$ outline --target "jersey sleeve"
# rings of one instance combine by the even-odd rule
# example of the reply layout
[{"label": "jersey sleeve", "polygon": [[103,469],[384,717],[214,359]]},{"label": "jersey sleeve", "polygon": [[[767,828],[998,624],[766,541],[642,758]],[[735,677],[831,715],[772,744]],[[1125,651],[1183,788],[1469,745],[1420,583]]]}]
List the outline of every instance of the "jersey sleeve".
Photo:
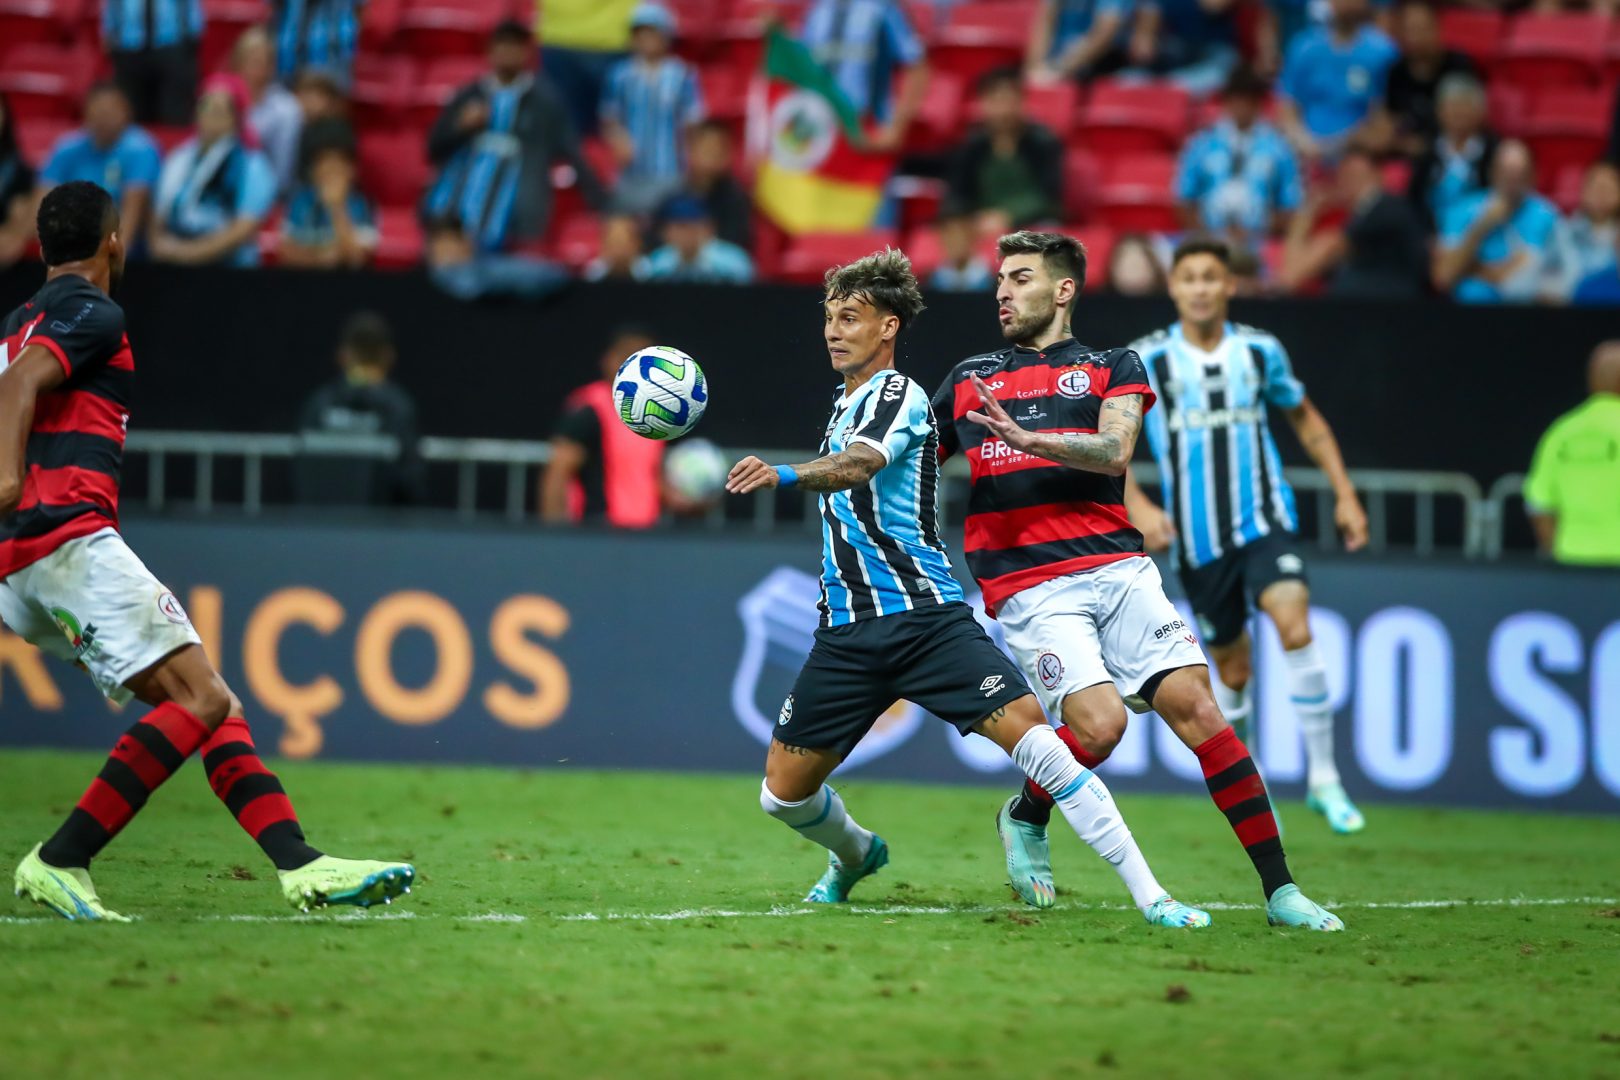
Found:
[{"label": "jersey sleeve", "polygon": [[1306,390],[1302,382],[1294,375],[1286,349],[1274,339],[1260,343],[1261,354],[1265,359],[1263,396],[1268,403],[1280,409],[1294,409],[1301,405],[1306,397]]},{"label": "jersey sleeve", "polygon": [[1138,394],[1143,396],[1144,413],[1151,409],[1156,400],[1156,396],[1150,384],[1145,367],[1138,353],[1131,349],[1121,349],[1112,354],[1110,364],[1111,372],[1107,386],[1101,394],[1104,399],[1121,395]]},{"label": "jersey sleeve", "polygon": [[955,379],[953,373],[947,375],[932,399],[931,406],[939,433],[940,458],[943,461],[961,450],[955,424]]},{"label": "jersey sleeve", "polygon": [[68,306],[48,311],[23,344],[43,346],[54,355],[69,378],[108,360],[122,347],[125,327],[122,309],[106,298],[71,297]]},{"label": "jersey sleeve", "polygon": [[1556,424],[1540,438],[1535,450],[1530,469],[1523,486],[1522,493],[1527,509],[1533,513],[1556,513],[1559,505],[1559,491],[1554,461],[1557,456],[1554,445],[1557,441],[1557,426]]},{"label": "jersey sleeve", "polygon": [[[1148,410],[1144,416],[1142,430],[1150,454],[1162,470],[1165,468],[1168,439],[1167,414],[1162,410]],[[1144,371],[1151,387],[1152,377],[1144,360]]]},{"label": "jersey sleeve", "polygon": [[911,379],[897,374],[888,376],[874,394],[874,403],[870,416],[851,437],[851,442],[868,445],[883,454],[887,465],[924,443],[932,428],[928,400]]},{"label": "jersey sleeve", "polygon": [[923,61],[926,51],[922,41],[913,27],[901,4],[891,4],[884,7],[884,31],[888,36],[892,47],[901,64],[908,67],[917,65]]}]

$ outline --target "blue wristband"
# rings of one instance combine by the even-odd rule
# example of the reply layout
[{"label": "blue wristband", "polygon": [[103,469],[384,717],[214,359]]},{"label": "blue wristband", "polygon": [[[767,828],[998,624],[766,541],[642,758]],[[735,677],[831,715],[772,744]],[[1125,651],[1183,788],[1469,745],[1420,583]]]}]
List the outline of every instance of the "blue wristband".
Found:
[{"label": "blue wristband", "polygon": [[796,485],[798,481],[798,474],[792,466],[786,465],[778,465],[773,468],[779,479],[779,487],[784,488],[790,488]]}]

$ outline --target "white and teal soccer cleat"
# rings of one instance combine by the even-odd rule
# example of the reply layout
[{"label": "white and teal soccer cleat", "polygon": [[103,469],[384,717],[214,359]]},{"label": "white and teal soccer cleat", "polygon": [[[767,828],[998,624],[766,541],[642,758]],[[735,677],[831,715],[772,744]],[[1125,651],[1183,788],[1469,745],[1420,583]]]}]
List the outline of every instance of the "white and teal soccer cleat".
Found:
[{"label": "white and teal soccer cleat", "polygon": [[842,903],[848,901],[850,891],[857,883],[876,872],[889,862],[888,847],[881,837],[874,834],[866,856],[857,868],[846,867],[829,853],[829,867],[803,900],[807,903]]},{"label": "white and teal soccer cleat", "polygon": [[1325,817],[1333,832],[1343,835],[1353,834],[1362,831],[1365,826],[1364,817],[1345,792],[1341,784],[1335,782],[1316,786],[1309,789],[1306,800],[1307,807]]},{"label": "white and teal soccer cleat", "polygon": [[108,909],[102,904],[87,869],[55,867],[44,862],[40,856],[41,844],[37,844],[16,869],[14,883],[16,895],[44,906],[70,921],[103,921],[127,923],[134,921],[128,917]]},{"label": "white and teal soccer cleat", "polygon": [[297,869],[280,872],[279,876],[285,900],[294,908],[304,912],[330,905],[348,905],[368,908],[378,903],[391,904],[394,899],[411,891],[416,874],[411,864],[341,859],[324,855]]},{"label": "white and teal soccer cleat", "polygon": [[1010,812],[1021,796],[1015,794],[1001,807],[996,816],[996,829],[1004,849],[1009,883],[1018,896],[1028,905],[1041,909],[1052,908],[1055,903],[1055,889],[1051,867],[1049,841],[1046,828],[1013,818]]},{"label": "white and teal soccer cleat", "polygon": [[1341,919],[1304,896],[1295,884],[1290,884],[1278,889],[1267,902],[1267,922],[1273,926],[1292,926],[1327,932],[1343,931],[1345,927]]},{"label": "white and teal soccer cleat", "polygon": [[1183,904],[1167,894],[1156,901],[1143,913],[1146,920],[1150,925],[1171,928],[1203,928],[1211,925],[1211,917],[1206,911]]}]

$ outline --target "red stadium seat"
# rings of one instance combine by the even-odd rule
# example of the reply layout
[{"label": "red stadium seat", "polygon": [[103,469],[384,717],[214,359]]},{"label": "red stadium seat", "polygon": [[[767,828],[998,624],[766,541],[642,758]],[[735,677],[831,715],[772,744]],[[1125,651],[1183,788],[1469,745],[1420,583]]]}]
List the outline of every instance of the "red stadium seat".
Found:
[{"label": "red stadium seat", "polygon": [[778,264],[776,276],[783,281],[806,284],[820,284],[829,266],[847,262],[888,246],[898,246],[898,235],[891,230],[872,230],[856,233],[808,234],[790,238]]},{"label": "red stadium seat", "polygon": [[1440,32],[1443,43],[1448,47],[1467,54],[1482,66],[1488,66],[1494,58],[1506,31],[1507,20],[1500,11],[1465,8],[1446,8],[1440,12]]},{"label": "red stadium seat", "polygon": [[1025,0],[993,0],[993,2],[968,2],[956,6],[935,32],[929,60],[936,70],[954,72],[969,88],[979,76],[997,67],[1022,64],[1029,28],[1039,4]]},{"label": "red stadium seat", "polygon": [[601,243],[601,223],[599,218],[593,214],[583,213],[570,216],[554,223],[553,230],[555,236],[551,253],[556,260],[576,271],[584,267],[599,254]]},{"label": "red stadium seat", "polygon": [[1578,14],[1526,14],[1515,19],[1491,69],[1493,79],[1535,88],[1557,85],[1595,85],[1599,79],[1609,28],[1608,20],[1601,16]]},{"label": "red stadium seat", "polygon": [[401,119],[412,100],[416,81],[416,65],[410,57],[388,54],[379,54],[362,51],[356,55],[352,71],[350,98],[357,127],[362,129],[373,128],[396,123]]},{"label": "red stadium seat", "polygon": [[1620,19],[1616,19],[1612,25],[1610,36],[1605,47],[1603,77],[1606,83],[1612,86],[1620,82]]},{"label": "red stadium seat", "polygon": [[722,36],[722,20],[726,6],[723,0],[660,0],[674,15],[676,24],[675,49],[678,54],[694,62],[706,61],[718,53]]},{"label": "red stadium seat", "polygon": [[932,225],[917,227],[907,233],[903,247],[912,264],[916,277],[926,285],[928,278],[943,261],[943,252],[937,227]]},{"label": "red stadium seat", "polygon": [[404,269],[416,267],[421,264],[425,239],[415,210],[401,207],[381,207],[378,212],[379,243],[373,266],[386,269]]},{"label": "red stadium seat", "polygon": [[1040,86],[1030,85],[1025,88],[1026,114],[1028,118],[1049,128],[1062,139],[1078,124],[1080,114],[1078,89],[1074,83],[1065,81],[1056,84]]},{"label": "red stadium seat", "polygon": [[448,101],[460,88],[480,77],[487,69],[487,61],[481,56],[450,56],[433,59],[423,64],[410,98],[410,111],[415,126],[425,129],[433,124]]},{"label": "red stadium seat", "polygon": [[1106,282],[1108,262],[1117,239],[1115,231],[1107,225],[1074,225],[1065,227],[1063,231],[1079,240],[1085,249],[1087,256],[1085,291],[1100,291]]},{"label": "red stadium seat", "polygon": [[1063,201],[1065,213],[1070,221],[1088,221],[1094,212],[1101,183],[1101,170],[1098,157],[1089,150],[1082,147],[1073,147],[1066,151],[1064,161]]},{"label": "red stadium seat", "polygon": [[207,74],[224,67],[230,51],[243,31],[252,26],[270,21],[270,5],[262,0],[204,0],[205,25],[199,56],[200,72]]},{"label": "red stadium seat", "polygon": [[17,125],[18,146],[23,159],[37,171],[44,166],[57,142],[76,127],[73,121],[57,118],[36,118]]},{"label": "red stadium seat", "polygon": [[750,75],[746,72],[726,65],[706,65],[698,70],[700,86],[706,112],[709,117],[727,122],[737,136],[741,134],[747,111]]},{"label": "red stadium seat", "polygon": [[146,129],[156,143],[164,156],[191,137],[193,129],[188,126],[148,125]]},{"label": "red stadium seat", "polygon": [[1524,87],[1497,82],[1489,86],[1487,90],[1488,114],[1494,127],[1500,132],[1516,136],[1522,129],[1528,109],[1529,93]]},{"label": "red stadium seat", "polygon": [[505,0],[406,0],[399,15],[399,39],[406,52],[424,58],[464,55],[482,56],[486,49],[490,32],[507,14]]},{"label": "red stadium seat", "polygon": [[914,153],[945,150],[958,141],[964,129],[964,117],[962,108],[963,86],[960,78],[948,72],[936,72],[931,75],[916,117],[906,139],[905,150]]},{"label": "red stadium seat", "polygon": [[763,53],[765,28],[772,21],[777,21],[796,30],[801,26],[803,13],[808,6],[808,0],[733,0],[717,21],[714,31],[725,63],[749,73],[758,69]]},{"label": "red stadium seat", "polygon": [[71,44],[85,13],[84,0],[0,0],[0,54],[19,44]]},{"label": "red stadium seat", "polygon": [[1118,231],[1169,232],[1179,227],[1173,194],[1175,159],[1167,154],[1148,154],[1111,159],[1106,162],[1103,182],[1098,193],[1101,219]]},{"label": "red stadium seat", "polygon": [[937,179],[902,175],[895,178],[891,183],[890,192],[899,204],[899,223],[904,231],[932,224],[937,220],[946,190],[945,182]]},{"label": "red stadium seat", "polygon": [[24,44],[8,51],[5,64],[0,69],[0,91],[5,94],[19,123],[35,118],[74,119],[78,114],[82,98],[96,65],[96,56],[86,49],[40,44]]},{"label": "red stadium seat", "polygon": [[1610,96],[1606,91],[1555,87],[1543,91],[1531,98],[1521,131],[1535,155],[1539,177],[1549,189],[1560,173],[1567,168],[1581,169],[1601,156],[1609,134]]},{"label": "red stadium seat", "polygon": [[1579,202],[1585,178],[1585,167],[1570,165],[1564,167],[1553,177],[1550,185],[1544,185],[1547,196],[1556,204],[1561,212],[1572,213]]},{"label": "red stadium seat", "polygon": [[410,131],[373,130],[362,132],[359,137],[359,168],[361,188],[380,205],[386,207],[415,207],[431,179],[431,170],[426,160],[424,143],[417,133]]},{"label": "red stadium seat", "polygon": [[1189,124],[1189,94],[1170,83],[1132,84],[1102,82],[1094,86],[1081,114],[1078,133],[1087,148],[1101,155],[1136,154],[1176,150],[1187,133]]}]

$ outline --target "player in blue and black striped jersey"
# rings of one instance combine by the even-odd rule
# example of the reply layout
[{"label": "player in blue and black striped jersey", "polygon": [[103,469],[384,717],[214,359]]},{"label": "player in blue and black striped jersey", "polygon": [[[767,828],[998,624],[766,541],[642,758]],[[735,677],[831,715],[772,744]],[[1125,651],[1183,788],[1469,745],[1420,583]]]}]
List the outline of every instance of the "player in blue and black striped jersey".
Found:
[{"label": "player in blue and black striped jersey", "polygon": [[1154,504],[1133,481],[1127,483],[1126,502],[1132,520],[1152,548],[1174,547],[1177,569],[1220,677],[1213,682],[1221,710],[1242,734],[1250,718],[1251,642],[1245,626],[1255,607],[1273,620],[1285,651],[1291,701],[1299,715],[1307,752],[1308,803],[1339,833],[1359,832],[1365,821],[1344,791],[1335,764],[1326,672],[1309,630],[1309,597],[1293,496],[1266,418],[1272,406],[1286,416],[1308,455],[1328,475],[1337,497],[1335,519],[1350,552],[1366,544],[1367,519],[1348,476],[1333,431],[1308,398],[1281,343],[1271,334],[1228,321],[1228,306],[1235,284],[1225,243],[1200,238],[1181,244],[1173,258],[1169,289],[1180,319],[1169,327],[1134,343],[1161,406],[1145,419],[1146,439],[1160,469],[1165,510]]},{"label": "player in blue and black striped jersey", "polygon": [[1047,790],[1079,836],[1116,868],[1148,923],[1162,927],[1208,926],[1208,914],[1177,902],[1156,882],[1104,783],[1074,758],[1047,720],[1015,663],[993,644],[964,602],[938,531],[936,499],[940,435],[927,393],[894,367],[896,337],[924,306],[908,258],[888,249],[827,273],[824,299],[824,337],[833,369],[844,379],[816,461],[774,467],[752,456],[733,467],[726,488],[735,495],[795,485],[819,492],[823,537],[821,617],[813,648],[784,704],[769,748],[759,802],[764,811],[829,850],[829,866],[805,901],[843,903],[856,883],[888,863],[885,841],[857,824],[825,780],[897,698],[911,701],[968,734],[975,731],[1001,746],[1032,781]]}]

